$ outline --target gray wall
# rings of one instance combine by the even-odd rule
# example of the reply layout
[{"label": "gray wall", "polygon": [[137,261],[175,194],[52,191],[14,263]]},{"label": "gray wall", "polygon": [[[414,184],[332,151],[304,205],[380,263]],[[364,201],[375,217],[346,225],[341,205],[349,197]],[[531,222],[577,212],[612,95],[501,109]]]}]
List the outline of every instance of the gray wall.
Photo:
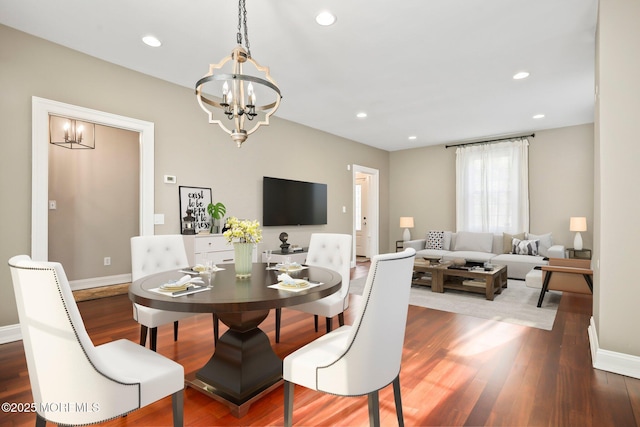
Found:
[{"label": "gray wall", "polygon": [[[306,244],[313,231],[352,233],[352,172],[347,171],[347,165],[353,163],[380,170],[380,249],[387,248],[389,161],[387,152],[280,119],[274,119],[271,126],[262,128],[248,139],[239,150],[228,136],[215,125],[208,124],[205,113],[198,106],[192,89],[177,86],[94,58],[0,25],[0,94],[0,123],[3,130],[3,154],[0,158],[0,189],[3,202],[0,208],[0,259],[5,260],[0,269],[0,326],[17,324],[18,319],[7,260],[16,254],[30,254],[31,247],[31,97],[35,96],[155,123],[155,212],[165,214],[165,224],[156,226],[156,234],[178,233],[180,229],[178,201],[178,185],[212,187],[213,199],[226,204],[228,215],[261,220],[261,180],[264,175],[327,183],[329,199],[328,225],[320,227],[282,227],[264,229],[264,246],[278,248],[280,231],[288,231],[291,243]],[[177,175],[177,185],[163,184],[164,174]],[[346,206],[347,212],[342,214],[342,206]],[[99,263],[105,255],[99,254]]]},{"label": "gray wall", "polygon": [[597,90],[596,105],[596,183],[595,194],[596,216],[594,313],[594,320],[601,349],[640,356],[640,342],[637,338],[635,328],[640,322],[640,311],[637,306],[640,299],[640,288],[635,256],[640,238],[640,228],[637,224],[640,207],[637,185],[640,180],[640,146],[638,139],[640,124],[638,117],[640,110],[640,82],[636,79],[640,72],[640,28],[637,24],[640,19],[640,3],[636,0],[599,0],[599,24],[597,40],[596,83]]},{"label": "gray wall", "polygon": [[[584,125],[536,132],[535,137],[529,139],[530,232],[537,234],[552,232],[555,242],[572,248],[574,235],[569,230],[569,217],[574,216],[587,216],[588,231],[582,233],[584,248],[593,248],[593,154],[593,124]],[[391,181],[389,241],[402,240],[402,231],[399,227],[399,216],[414,216],[415,228],[411,230],[413,239],[423,238],[428,230],[455,230],[455,180],[455,149],[437,146],[390,152]]]}]

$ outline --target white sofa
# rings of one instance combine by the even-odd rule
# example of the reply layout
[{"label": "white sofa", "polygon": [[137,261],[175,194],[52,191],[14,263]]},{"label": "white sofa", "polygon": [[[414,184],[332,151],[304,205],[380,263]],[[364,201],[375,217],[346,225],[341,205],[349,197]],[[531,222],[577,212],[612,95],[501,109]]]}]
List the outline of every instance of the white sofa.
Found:
[{"label": "white sofa", "polygon": [[[565,258],[565,249],[563,245],[554,245],[551,233],[536,235],[529,233],[510,234],[504,233],[500,234],[471,232],[429,231],[424,239],[404,241],[404,248],[411,247],[416,250],[416,258],[437,259],[448,261],[461,258],[471,262],[488,262],[499,265],[507,265],[508,278],[524,280],[527,274],[536,266],[548,265],[548,258]],[[513,242],[520,244],[515,250],[521,253],[513,253]],[[537,253],[536,255],[524,254],[526,253]]]}]

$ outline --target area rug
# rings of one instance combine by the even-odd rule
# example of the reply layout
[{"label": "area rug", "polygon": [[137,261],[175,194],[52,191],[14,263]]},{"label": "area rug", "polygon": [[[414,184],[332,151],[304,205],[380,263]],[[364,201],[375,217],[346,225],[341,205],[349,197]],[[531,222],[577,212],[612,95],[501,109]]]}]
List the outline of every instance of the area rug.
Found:
[{"label": "area rug", "polygon": [[[495,296],[494,301],[489,301],[481,294],[446,289],[444,293],[434,293],[428,286],[412,285],[410,299],[410,304],[432,309],[527,326],[547,330],[552,329],[561,296],[561,292],[549,292],[545,298],[541,308],[536,307],[541,290],[527,287],[524,281],[508,279],[508,288],[502,290],[501,294]],[[362,295],[366,277],[355,279],[350,282],[350,293]]]}]

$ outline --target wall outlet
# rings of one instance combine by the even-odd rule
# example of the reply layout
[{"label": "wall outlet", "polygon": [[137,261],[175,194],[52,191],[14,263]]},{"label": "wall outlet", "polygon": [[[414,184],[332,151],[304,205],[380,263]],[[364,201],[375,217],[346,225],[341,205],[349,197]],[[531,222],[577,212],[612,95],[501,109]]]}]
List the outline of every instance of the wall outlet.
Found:
[{"label": "wall outlet", "polygon": [[111,265],[111,258],[109,257],[105,257],[104,260],[104,266],[108,266]]}]

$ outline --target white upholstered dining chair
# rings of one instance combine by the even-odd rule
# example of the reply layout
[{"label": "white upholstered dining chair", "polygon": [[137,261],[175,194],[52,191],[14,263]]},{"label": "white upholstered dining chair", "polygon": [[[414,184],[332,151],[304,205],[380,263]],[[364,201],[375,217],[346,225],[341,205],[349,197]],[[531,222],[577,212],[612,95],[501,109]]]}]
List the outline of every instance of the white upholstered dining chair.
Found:
[{"label": "white upholstered dining chair", "polygon": [[[148,236],[138,236],[131,238],[131,251],[132,281],[153,274],[180,268],[185,268],[189,266],[188,259],[182,235],[150,235]],[[133,303],[133,317],[141,325],[140,336],[140,345],[145,346],[148,331],[150,330],[150,348],[155,351],[157,344],[157,328],[164,324],[173,323],[174,329],[174,341],[178,340],[178,320],[198,314],[156,309]],[[217,339],[217,327],[218,319],[214,315],[214,334]]]},{"label": "white upholstered dining chair", "polygon": [[415,250],[409,247],[403,252],[373,256],[362,297],[362,303],[353,325],[341,327],[315,340],[285,357],[283,367],[285,410],[285,426],[292,426],[294,384],[311,389],[340,396],[353,396],[368,395],[369,417],[371,426],[380,426],[378,391],[392,383],[399,426],[404,425],[402,409],[399,377],[402,355]]},{"label": "white upholstered dining chair", "polygon": [[[286,308],[313,314],[316,333],[318,329],[318,317],[323,315],[326,319],[326,329],[329,333],[332,329],[332,318],[337,315],[339,319],[339,325],[344,326],[344,311],[348,308],[349,300],[350,271],[352,242],[352,236],[344,234],[322,233],[313,233],[311,237],[305,265],[327,268],[340,273],[342,277],[342,285],[340,291],[318,300]],[[279,307],[276,311],[276,342],[280,342],[281,310]]]},{"label": "white upholstered dining chair", "polygon": [[63,268],[58,262],[34,262],[27,255],[19,255],[9,260],[34,405],[36,412],[36,426],[44,426],[47,421],[63,425],[80,425],[97,423],[123,415],[168,396],[172,396],[174,426],[183,426],[183,405],[184,371],[182,365],[126,339],[122,339],[95,346],[86,331]]}]

